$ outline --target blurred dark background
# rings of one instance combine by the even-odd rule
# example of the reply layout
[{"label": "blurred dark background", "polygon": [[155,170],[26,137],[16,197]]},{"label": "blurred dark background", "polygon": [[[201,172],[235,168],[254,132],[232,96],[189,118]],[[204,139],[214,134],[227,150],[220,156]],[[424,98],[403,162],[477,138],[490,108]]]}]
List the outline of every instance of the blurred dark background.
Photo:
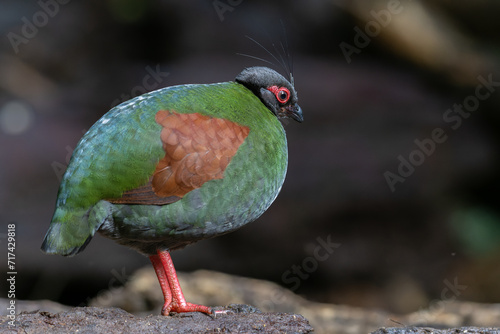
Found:
[{"label": "blurred dark background", "polygon": [[[8,223],[16,223],[17,299],[49,299],[72,305],[82,305],[104,288],[119,286],[138,268],[149,264],[148,259],[97,235],[83,253],[73,258],[44,255],[38,250],[53,213],[59,182],[70,155],[83,133],[112,106],[147,90],[185,83],[208,83],[232,80],[246,66],[267,64],[236,54],[240,52],[274,61],[268,53],[244,36],[249,36],[276,54],[286,43],[293,57],[295,84],[306,121],[286,125],[290,153],[288,177],[277,201],[259,220],[234,233],[198,243],[172,254],[178,271],[209,269],[274,281],[312,300],[409,312],[429,305],[432,301],[458,299],[486,302],[500,302],[500,215],[497,191],[500,181],[499,167],[500,47],[500,4],[494,0],[472,1],[245,1],[150,1],[138,0],[70,1],[64,0],[2,1],[0,13],[0,217],[3,254]],[[340,245],[324,260],[313,258],[319,239]],[[441,143],[429,144],[434,129],[442,129]],[[462,115],[449,109],[465,103]],[[426,155],[414,140],[428,143]],[[301,266],[303,273],[289,274],[293,266]],[[290,277],[299,277],[298,284],[290,284]],[[148,75],[156,79],[143,84]]]}]

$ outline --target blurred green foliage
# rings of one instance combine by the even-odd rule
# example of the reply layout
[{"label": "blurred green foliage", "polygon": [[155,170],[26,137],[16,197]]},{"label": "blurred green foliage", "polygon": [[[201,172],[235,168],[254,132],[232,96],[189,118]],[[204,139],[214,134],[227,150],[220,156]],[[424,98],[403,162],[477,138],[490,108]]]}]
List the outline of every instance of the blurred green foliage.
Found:
[{"label": "blurred green foliage", "polygon": [[452,214],[450,222],[451,228],[457,239],[463,246],[463,250],[469,255],[473,257],[484,257],[496,252],[500,247],[500,216],[496,213],[488,209],[481,207],[471,207],[469,208],[461,209]]}]

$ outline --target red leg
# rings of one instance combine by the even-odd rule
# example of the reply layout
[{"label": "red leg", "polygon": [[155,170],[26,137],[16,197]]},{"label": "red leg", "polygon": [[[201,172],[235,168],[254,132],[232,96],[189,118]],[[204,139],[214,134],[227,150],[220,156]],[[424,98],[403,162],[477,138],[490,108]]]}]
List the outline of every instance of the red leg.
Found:
[{"label": "red leg", "polygon": [[211,314],[212,312],[211,308],[206,306],[189,303],[187,303],[181,289],[173,263],[169,253],[166,249],[165,251],[158,251],[158,255],[149,256],[153,264],[165,298],[165,303],[162,311],[162,315],[168,315],[170,311],[179,313],[184,312],[201,312]]},{"label": "red leg", "polygon": [[158,255],[153,255],[149,257],[152,263],[154,268],[163,293],[165,302],[161,314],[164,315],[169,315],[170,309],[172,305],[172,295],[170,287],[168,281],[167,276],[163,267],[163,265]]}]

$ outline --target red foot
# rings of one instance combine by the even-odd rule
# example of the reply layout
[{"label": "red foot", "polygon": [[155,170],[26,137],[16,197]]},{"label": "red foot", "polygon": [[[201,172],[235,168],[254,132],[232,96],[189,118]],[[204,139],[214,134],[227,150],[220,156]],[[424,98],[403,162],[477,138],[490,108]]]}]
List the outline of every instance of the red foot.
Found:
[{"label": "red foot", "polygon": [[163,315],[167,315],[171,312],[183,313],[184,312],[201,312],[209,314],[212,314],[212,309],[206,306],[189,303],[186,302],[180,286],[172,260],[168,251],[158,251],[158,255],[153,255],[149,257],[153,265],[161,287],[165,299],[165,303],[161,313]]},{"label": "red foot", "polygon": [[200,312],[204,313],[211,314],[212,312],[211,308],[206,306],[195,304],[190,303],[186,303],[186,305],[180,307],[173,303],[169,303],[171,304],[165,304],[162,310],[162,315],[169,315],[170,312],[182,313],[189,312]]}]

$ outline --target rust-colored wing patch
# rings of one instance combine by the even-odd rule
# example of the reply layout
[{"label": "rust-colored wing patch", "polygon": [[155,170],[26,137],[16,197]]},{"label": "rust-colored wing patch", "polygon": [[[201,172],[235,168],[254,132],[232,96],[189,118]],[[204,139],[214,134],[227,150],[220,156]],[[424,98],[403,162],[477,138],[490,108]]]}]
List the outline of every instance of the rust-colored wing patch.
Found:
[{"label": "rust-colored wing patch", "polygon": [[183,114],[162,110],[157,113],[155,119],[158,124],[162,125],[161,138],[165,152],[165,157],[160,160],[153,175],[152,188],[157,195],[163,197],[173,196],[182,197],[193,189],[201,187],[205,182],[215,179],[222,179],[224,171],[232,158],[249,133],[249,128],[227,120],[202,115],[198,113]]},{"label": "rust-colored wing patch", "polygon": [[121,198],[108,200],[113,203],[128,204],[144,204],[161,205],[175,202],[192,190],[201,187],[205,182],[216,179],[222,179],[226,168],[234,155],[249,133],[249,128],[227,120],[203,115],[198,113],[182,114],[166,110],[162,110],[156,113],[155,121],[163,127],[160,135],[165,155],[159,162],[148,184],[132,190],[125,192]]}]

